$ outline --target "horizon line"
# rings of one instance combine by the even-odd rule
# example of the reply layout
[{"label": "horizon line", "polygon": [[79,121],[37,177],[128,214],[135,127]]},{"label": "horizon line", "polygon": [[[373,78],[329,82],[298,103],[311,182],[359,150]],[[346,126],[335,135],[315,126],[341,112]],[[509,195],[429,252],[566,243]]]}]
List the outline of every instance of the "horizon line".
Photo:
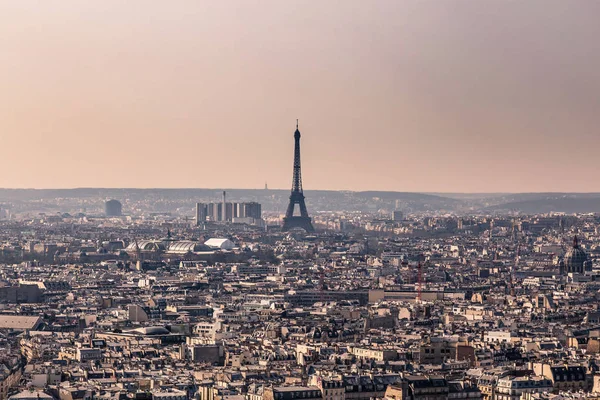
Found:
[{"label": "horizon line", "polygon": [[[600,191],[507,191],[491,192],[485,191],[479,192],[463,191],[410,191],[370,189],[362,190],[338,189],[308,189],[302,191],[309,191],[350,192],[355,193],[372,192],[402,193],[435,195],[436,194],[467,194],[471,195],[484,194],[498,195],[513,194],[600,194]],[[290,189],[272,188],[245,188],[223,187],[128,187],[91,187],[65,187],[43,188],[29,187],[25,188],[5,187],[0,187],[0,190],[23,190],[36,191],[59,190],[220,190],[242,190],[265,191],[290,191]]]}]

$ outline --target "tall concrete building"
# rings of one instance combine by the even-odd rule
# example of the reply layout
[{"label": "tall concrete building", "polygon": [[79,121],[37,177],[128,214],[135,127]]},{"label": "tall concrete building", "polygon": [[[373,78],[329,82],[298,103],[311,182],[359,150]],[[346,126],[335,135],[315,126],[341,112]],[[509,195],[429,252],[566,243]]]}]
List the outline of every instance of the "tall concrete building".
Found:
[{"label": "tall concrete building", "polygon": [[221,217],[222,203],[209,203],[205,205],[207,210],[206,213],[207,217],[212,221],[215,222],[221,221]]},{"label": "tall concrete building", "polygon": [[564,274],[573,273],[583,274],[588,260],[588,257],[585,251],[580,247],[578,238],[576,235],[573,240],[573,244],[571,248],[565,253],[563,261],[561,263],[561,269]]},{"label": "tall concrete building", "polygon": [[232,202],[226,202],[212,203],[196,203],[196,220],[198,225],[205,221],[209,220],[213,222],[235,222],[235,220],[248,219],[260,220],[262,217],[262,208],[261,204],[254,202],[230,203]]},{"label": "tall concrete building", "polygon": [[247,203],[241,203],[244,205],[243,212],[240,216],[239,214],[238,217],[242,218],[248,218],[261,219],[262,217],[262,207],[260,203],[254,202],[251,202]]},{"label": "tall concrete building", "polygon": [[396,210],[395,209],[392,213],[392,219],[394,222],[398,222],[403,221],[403,215],[402,211]]},{"label": "tall concrete building", "polygon": [[260,203],[254,202],[248,202],[246,203],[233,203],[233,218],[246,218],[261,219],[262,215],[262,207]]},{"label": "tall concrete building", "polygon": [[200,225],[206,221],[207,217],[207,205],[203,203],[196,203],[196,225]]},{"label": "tall concrete building", "polygon": [[105,202],[105,215],[108,217],[114,217],[121,216],[122,214],[122,204],[117,200],[112,199]]},{"label": "tall concrete building", "polygon": [[234,205],[237,203],[223,203],[222,220],[222,221],[231,222],[233,218]]}]

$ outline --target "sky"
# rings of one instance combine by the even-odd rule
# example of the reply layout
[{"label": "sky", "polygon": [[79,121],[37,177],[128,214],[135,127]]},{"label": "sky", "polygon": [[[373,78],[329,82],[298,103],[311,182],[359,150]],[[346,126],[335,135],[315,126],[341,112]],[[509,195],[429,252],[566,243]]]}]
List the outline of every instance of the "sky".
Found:
[{"label": "sky", "polygon": [[4,0],[0,8],[0,188],[130,187],[221,188],[291,188],[295,119],[299,118],[302,134],[302,172],[304,189],[371,190],[450,192],[600,191],[600,1],[590,0],[308,0],[170,1],[148,0]]}]

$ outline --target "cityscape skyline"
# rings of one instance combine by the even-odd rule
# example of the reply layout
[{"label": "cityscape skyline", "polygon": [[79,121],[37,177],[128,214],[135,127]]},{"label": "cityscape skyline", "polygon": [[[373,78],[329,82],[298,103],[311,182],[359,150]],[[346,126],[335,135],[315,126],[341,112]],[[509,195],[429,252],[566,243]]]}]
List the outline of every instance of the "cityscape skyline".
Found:
[{"label": "cityscape skyline", "polygon": [[[526,2],[347,2],[301,3],[293,2],[225,2],[217,4],[182,2],[179,7],[159,3],[81,2],[67,1],[51,5],[4,1],[0,6],[0,31],[7,50],[0,56],[0,88],[5,94],[0,109],[0,129],[4,150],[0,167],[7,172],[0,180],[0,187],[39,188],[80,187],[258,187],[289,188],[291,150],[287,144],[295,119],[299,117],[304,139],[305,189],[378,190],[420,192],[597,192],[600,187],[587,179],[600,171],[595,159],[600,83],[600,50],[593,44],[600,31],[595,17],[600,10],[597,2],[530,1]],[[89,156],[99,147],[103,157]]]},{"label": "cityscape skyline", "polygon": [[600,91],[600,1],[550,0],[320,0],[120,1],[114,0],[0,1],[0,145],[0,400],[600,400],[600,184],[596,184]]}]

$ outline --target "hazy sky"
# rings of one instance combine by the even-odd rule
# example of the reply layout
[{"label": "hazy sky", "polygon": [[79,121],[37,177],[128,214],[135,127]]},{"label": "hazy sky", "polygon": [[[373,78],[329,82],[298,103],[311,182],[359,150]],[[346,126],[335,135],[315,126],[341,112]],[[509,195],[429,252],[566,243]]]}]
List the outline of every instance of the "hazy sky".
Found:
[{"label": "hazy sky", "polygon": [[0,187],[222,187],[261,188],[267,180],[270,188],[291,188],[294,124],[300,118],[304,189],[323,189],[424,191],[600,191],[600,1],[550,0],[397,0],[215,1],[5,0],[0,2]]}]

